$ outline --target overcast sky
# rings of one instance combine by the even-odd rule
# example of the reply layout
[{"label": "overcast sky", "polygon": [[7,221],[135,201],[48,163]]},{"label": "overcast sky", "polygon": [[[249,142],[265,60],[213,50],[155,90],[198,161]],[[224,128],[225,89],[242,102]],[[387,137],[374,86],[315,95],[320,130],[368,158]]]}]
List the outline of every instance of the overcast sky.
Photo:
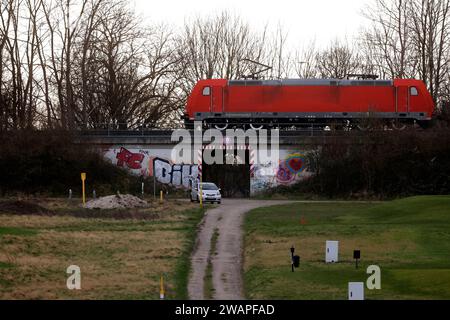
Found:
[{"label": "overcast sky", "polygon": [[185,18],[213,15],[225,10],[239,15],[255,29],[262,29],[268,22],[270,29],[275,30],[278,24],[282,25],[284,30],[288,32],[289,46],[296,47],[301,47],[303,43],[308,42],[315,39],[317,45],[321,47],[326,45],[335,38],[347,38],[349,42],[353,40],[359,30],[367,20],[361,15],[362,8],[372,0],[233,0],[138,0],[134,0],[137,13],[149,20],[157,23],[164,22],[179,28],[184,24]]}]

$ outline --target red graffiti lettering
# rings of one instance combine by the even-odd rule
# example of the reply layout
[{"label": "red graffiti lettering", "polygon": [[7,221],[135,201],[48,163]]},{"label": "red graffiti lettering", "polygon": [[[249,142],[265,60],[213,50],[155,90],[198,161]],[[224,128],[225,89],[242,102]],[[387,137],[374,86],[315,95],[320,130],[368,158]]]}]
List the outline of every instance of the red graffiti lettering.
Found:
[{"label": "red graffiti lettering", "polygon": [[140,153],[133,153],[122,147],[121,147],[120,151],[116,156],[117,160],[117,165],[121,167],[123,167],[125,163],[127,167],[131,169],[140,169],[142,168],[141,164],[144,159],[144,155]]}]

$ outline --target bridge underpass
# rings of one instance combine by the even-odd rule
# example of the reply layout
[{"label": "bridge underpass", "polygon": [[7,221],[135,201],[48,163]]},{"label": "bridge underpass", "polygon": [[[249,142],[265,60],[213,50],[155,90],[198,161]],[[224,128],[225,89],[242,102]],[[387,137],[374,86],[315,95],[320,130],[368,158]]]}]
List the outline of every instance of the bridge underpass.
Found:
[{"label": "bridge underpass", "polygon": [[244,149],[245,155],[245,159],[241,162],[233,161],[239,158],[235,149],[223,152],[222,157],[222,164],[209,164],[203,163],[202,168],[203,174],[202,179],[206,182],[214,182],[221,190],[223,196],[229,198],[245,198],[250,196],[250,185],[251,179],[250,168],[249,151]]}]

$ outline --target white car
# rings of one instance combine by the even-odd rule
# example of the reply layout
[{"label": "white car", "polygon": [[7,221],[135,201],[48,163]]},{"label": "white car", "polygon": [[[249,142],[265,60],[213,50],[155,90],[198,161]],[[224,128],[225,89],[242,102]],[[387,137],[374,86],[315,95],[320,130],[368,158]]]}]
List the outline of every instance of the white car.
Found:
[{"label": "white car", "polygon": [[[220,188],[219,188],[213,183],[207,182],[203,182],[205,183],[201,183],[201,187],[203,195],[202,196],[202,201],[205,202],[209,202],[213,203],[216,202],[220,204],[221,202],[221,197]],[[200,183],[194,183],[192,188],[190,197],[192,202],[197,201],[198,203],[200,199],[199,196]]]}]

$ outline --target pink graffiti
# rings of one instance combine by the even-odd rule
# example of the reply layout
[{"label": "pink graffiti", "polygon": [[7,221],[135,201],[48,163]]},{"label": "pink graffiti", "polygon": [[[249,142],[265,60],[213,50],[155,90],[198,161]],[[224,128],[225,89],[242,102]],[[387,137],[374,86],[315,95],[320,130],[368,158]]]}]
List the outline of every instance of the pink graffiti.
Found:
[{"label": "pink graffiti", "polygon": [[276,177],[279,183],[288,183],[292,181],[295,178],[295,174],[294,174],[286,167],[285,163],[281,162],[279,166],[276,175]]}]

